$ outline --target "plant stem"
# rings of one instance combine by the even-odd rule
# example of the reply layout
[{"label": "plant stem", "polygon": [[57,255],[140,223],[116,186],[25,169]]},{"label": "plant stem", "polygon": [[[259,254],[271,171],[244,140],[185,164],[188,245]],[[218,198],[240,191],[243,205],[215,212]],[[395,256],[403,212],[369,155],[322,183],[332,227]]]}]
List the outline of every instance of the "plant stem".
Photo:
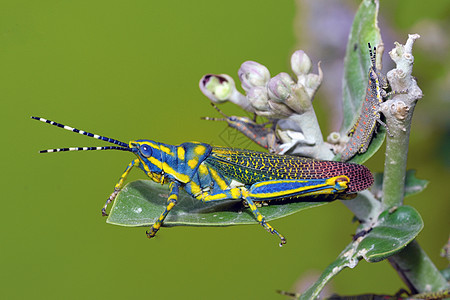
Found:
[{"label": "plant stem", "polygon": [[448,287],[446,280],[432,262],[425,252],[416,241],[413,241],[401,252],[389,258],[389,261],[392,265],[399,273],[402,278],[411,290],[412,293],[436,291],[442,290]]},{"label": "plant stem", "polygon": [[[382,104],[382,111],[386,118],[387,124],[393,136],[388,135],[386,144],[385,167],[383,181],[383,193],[382,204],[384,211],[403,204],[407,157],[411,122],[416,102],[422,97],[422,92],[418,86],[416,80],[411,76],[414,58],[412,54],[412,45],[419,35],[410,35],[405,45],[396,44],[395,48],[389,53],[392,59],[396,64],[396,68],[388,72],[387,76],[393,91],[403,91]],[[437,291],[447,287],[447,283],[443,277],[417,242],[413,241],[399,253],[388,259],[405,282],[413,292],[424,292]]]},{"label": "plant stem", "polygon": [[393,91],[402,92],[394,95],[393,99],[385,101],[382,105],[382,111],[386,118],[386,122],[392,135],[387,137],[386,146],[385,165],[383,183],[383,197],[382,201],[384,209],[389,209],[403,204],[405,178],[410,131],[412,117],[417,100],[422,97],[422,93],[415,80],[412,76],[412,69],[414,59],[412,55],[412,45],[415,39],[420,36],[411,34],[405,46],[396,43],[396,47],[390,52],[391,59],[397,64],[397,68],[390,71],[387,75],[388,79]]}]

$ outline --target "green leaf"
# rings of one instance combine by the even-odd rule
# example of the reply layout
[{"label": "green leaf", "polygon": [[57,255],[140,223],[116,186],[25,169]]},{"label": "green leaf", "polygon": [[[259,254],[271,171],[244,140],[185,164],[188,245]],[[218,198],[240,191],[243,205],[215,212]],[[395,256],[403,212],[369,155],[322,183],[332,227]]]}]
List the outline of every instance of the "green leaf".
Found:
[{"label": "green leaf", "polygon": [[450,267],[448,267],[440,271],[444,278],[448,281],[450,281]]},{"label": "green leaf", "polygon": [[[377,0],[363,0],[355,16],[347,45],[344,63],[343,94],[343,110],[344,118],[340,133],[345,136],[355,123],[360,115],[366,91],[368,79],[368,72],[371,64],[368,52],[368,43],[374,46],[382,44],[381,34],[377,24],[377,20],[379,4]],[[380,128],[374,137],[368,149],[365,153],[357,155],[350,160],[351,162],[362,163],[372,156],[381,146],[384,140],[386,133],[384,128]]]},{"label": "green leaf", "polygon": [[[423,191],[427,186],[429,182],[428,180],[419,179],[415,178],[416,170],[407,170],[406,174],[405,183],[405,197],[417,194]],[[374,176],[375,181],[370,191],[377,197],[375,198],[381,199],[382,195],[382,191],[383,173],[375,173]]]},{"label": "green leaf", "polygon": [[405,247],[416,237],[423,227],[423,221],[419,214],[413,207],[407,206],[402,206],[392,211],[387,210],[381,213],[376,223],[367,234],[350,243],[332,264],[327,267],[317,281],[301,295],[300,299],[315,299],[327,282],[328,282],[342,270],[346,267],[354,268],[362,258],[369,262],[377,262],[385,259],[399,252]]},{"label": "green leaf", "polygon": [[377,23],[378,10],[379,2],[372,0],[364,0],[361,4],[355,16],[351,31],[347,45],[346,54],[344,62],[343,95],[344,122],[340,132],[345,134],[350,129],[357,119],[360,114],[362,103],[365,97],[366,90],[368,79],[368,72],[371,64],[368,52],[368,42],[374,46],[382,43],[380,32]]},{"label": "green leaf", "polygon": [[412,206],[402,206],[392,211],[387,210],[381,213],[376,224],[372,229],[362,240],[357,247],[357,251],[362,253],[362,257],[369,262],[377,262],[385,259],[399,252],[416,237],[423,228],[423,221],[419,213]]},{"label": "green leaf", "polygon": [[[168,185],[164,186],[148,180],[139,180],[127,184],[119,194],[114,203],[106,223],[117,225],[134,227],[139,226],[151,226],[165,209],[168,196]],[[204,203],[194,198],[182,190],[180,190],[178,202],[168,215],[163,224],[165,226],[177,226],[181,225],[194,226],[226,226],[244,224],[258,224],[250,210],[242,205],[242,201],[238,200],[228,201],[229,200]],[[322,205],[328,202],[299,202],[279,203],[272,201],[270,205],[258,208],[268,221],[286,216],[305,209]]]},{"label": "green leaf", "polygon": [[341,295],[333,294],[333,295],[327,298],[324,299],[327,300],[359,300],[376,299],[391,300],[406,299],[410,299],[408,298],[401,298],[397,295],[387,295],[373,294],[369,294],[349,295],[351,296],[345,295]]},{"label": "green leaf", "polygon": [[341,253],[336,260],[327,267],[316,282],[311,286],[303,293],[300,295],[299,299],[309,300],[310,299],[316,299],[319,295],[321,291],[327,283],[343,269],[346,267],[354,268],[358,264],[359,260],[355,257],[353,247],[354,249],[353,243],[350,243]]},{"label": "green leaf", "polygon": [[415,178],[416,170],[407,170],[405,182],[405,197],[417,194],[423,191],[427,186],[429,182],[428,180],[419,179]]}]

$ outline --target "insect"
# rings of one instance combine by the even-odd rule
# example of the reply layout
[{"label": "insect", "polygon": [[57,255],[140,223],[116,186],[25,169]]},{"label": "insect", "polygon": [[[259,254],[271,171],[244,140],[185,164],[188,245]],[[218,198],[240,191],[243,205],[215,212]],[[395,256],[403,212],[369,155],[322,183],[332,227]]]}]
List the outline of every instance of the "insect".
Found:
[{"label": "insect", "polygon": [[[432,292],[416,294],[411,295],[410,293],[403,289],[402,289],[394,295],[385,295],[369,294],[365,294],[350,296],[344,296],[338,295],[332,296],[327,300],[351,300],[360,299],[365,300],[363,299],[372,300],[400,300],[405,299],[403,300],[412,299],[432,299],[436,300],[448,298],[450,294],[450,289],[446,289],[436,292]],[[297,293],[278,290],[279,294],[294,298],[299,298],[302,294]]]},{"label": "insect", "polygon": [[378,123],[385,127],[389,135],[391,135],[388,127],[380,118],[380,105],[389,94],[385,91],[388,87],[388,83],[386,77],[376,66],[376,47],[372,49],[370,43],[368,43],[369,53],[371,61],[371,65],[369,69],[369,77],[365,100],[364,100],[360,116],[355,124],[348,133],[350,139],[346,145],[346,147],[342,153],[341,158],[342,162],[348,160],[358,153],[362,153],[366,152]]},{"label": "insect", "polygon": [[114,144],[116,146],[60,148],[39,151],[43,153],[69,151],[108,150],[120,150],[134,153],[137,157],[129,163],[102,209],[102,214],[107,215],[106,211],[109,204],[114,201],[122,187],[127,176],[134,167],[140,168],[149,178],[158,183],[169,184],[169,194],[166,208],[146,233],[149,238],[153,238],[160,228],[169,212],[177,203],[179,190],[183,189],[193,197],[203,202],[227,200],[241,200],[246,202],[257,221],[268,231],[281,239],[280,245],[286,244],[286,239],[266,221],[258,209],[257,203],[285,199],[299,198],[307,196],[325,197],[326,201],[348,196],[368,188],[373,182],[373,176],[367,168],[357,164],[332,161],[323,161],[300,157],[278,155],[231,148],[216,147],[203,143],[188,142],[177,145],[170,145],[146,139],[131,141],[127,144],[118,140],[94,134],[38,117],[31,118],[77,133]]},{"label": "insect", "polygon": [[448,299],[450,296],[450,288],[449,288],[434,292],[428,292],[412,295],[411,296],[412,298],[417,299],[432,299],[436,300],[441,299]]},{"label": "insect", "polygon": [[256,143],[262,147],[268,149],[271,153],[275,153],[278,151],[279,143],[273,129],[274,126],[270,127],[266,126],[270,123],[259,124],[246,117],[228,116],[221,111],[214,103],[210,104],[224,117],[222,118],[203,117],[202,119],[206,120],[215,121],[226,121],[230,127],[235,129],[244,134],[248,138]]}]

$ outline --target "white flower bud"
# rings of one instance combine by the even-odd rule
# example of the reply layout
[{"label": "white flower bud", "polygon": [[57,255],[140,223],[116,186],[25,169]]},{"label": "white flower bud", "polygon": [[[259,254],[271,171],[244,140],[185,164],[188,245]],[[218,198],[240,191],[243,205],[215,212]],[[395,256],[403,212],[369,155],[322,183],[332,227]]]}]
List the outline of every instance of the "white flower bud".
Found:
[{"label": "white flower bud", "polygon": [[217,75],[211,74],[207,74],[201,78],[199,85],[201,90],[205,96],[207,96],[212,102],[217,103],[222,103],[228,101],[233,94],[236,89],[234,81],[231,77],[225,74]]},{"label": "white flower bud", "polygon": [[296,50],[291,57],[291,67],[293,71],[297,76],[301,76],[310,73],[310,72],[312,68],[312,62],[310,58],[306,54],[303,50]]},{"label": "white flower bud", "polygon": [[268,69],[263,65],[253,61],[247,61],[243,63],[238,71],[238,75],[241,82],[242,87],[247,93],[252,88],[258,86],[263,86],[269,81],[270,77],[270,73]]},{"label": "white flower bud", "polygon": [[268,84],[268,93],[270,99],[278,102],[282,102],[290,96],[292,92],[292,89],[295,83],[289,74],[282,72],[275,76],[276,77],[271,78]]},{"label": "white flower bud", "polygon": [[269,110],[268,98],[267,89],[264,87],[253,87],[253,88],[249,90],[247,94],[247,98],[250,102],[253,107],[258,111],[265,111]]}]

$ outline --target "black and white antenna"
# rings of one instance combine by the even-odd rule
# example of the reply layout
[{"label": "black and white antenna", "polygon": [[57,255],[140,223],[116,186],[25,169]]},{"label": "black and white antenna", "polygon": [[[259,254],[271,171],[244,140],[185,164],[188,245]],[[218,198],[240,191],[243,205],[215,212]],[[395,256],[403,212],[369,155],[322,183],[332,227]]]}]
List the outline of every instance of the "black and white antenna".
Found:
[{"label": "black and white antenna", "polygon": [[372,44],[368,43],[369,51],[370,58],[372,63],[373,68],[376,68],[376,47],[373,48],[373,52],[372,49],[371,45]]},{"label": "black and white antenna", "polygon": [[128,151],[132,151],[128,144],[114,139],[94,134],[68,126],[48,120],[43,118],[37,117],[32,116],[31,118],[48,124],[62,128],[66,130],[70,131],[84,135],[114,144],[118,145],[120,146],[114,146],[92,147],[80,147],[60,148],[44,150],[41,150],[40,153],[62,152],[65,151],[77,151],[100,150],[115,150]]}]

